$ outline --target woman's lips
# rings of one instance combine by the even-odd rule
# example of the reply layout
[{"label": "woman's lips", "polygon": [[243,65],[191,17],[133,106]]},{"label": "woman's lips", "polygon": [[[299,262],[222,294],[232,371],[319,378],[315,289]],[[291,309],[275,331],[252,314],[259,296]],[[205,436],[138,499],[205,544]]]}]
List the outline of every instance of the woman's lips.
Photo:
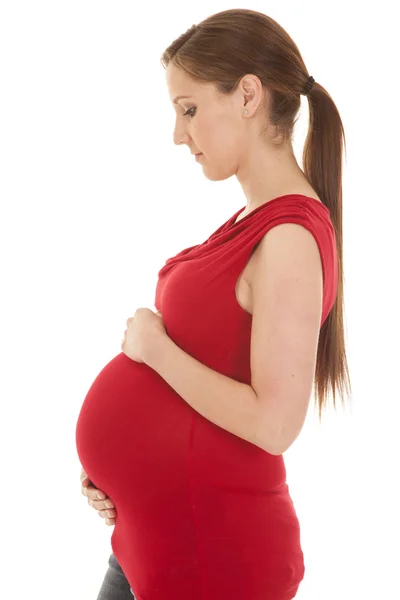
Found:
[{"label": "woman's lips", "polygon": [[199,153],[195,155],[196,162],[201,156],[202,158],[203,154],[201,153]]}]

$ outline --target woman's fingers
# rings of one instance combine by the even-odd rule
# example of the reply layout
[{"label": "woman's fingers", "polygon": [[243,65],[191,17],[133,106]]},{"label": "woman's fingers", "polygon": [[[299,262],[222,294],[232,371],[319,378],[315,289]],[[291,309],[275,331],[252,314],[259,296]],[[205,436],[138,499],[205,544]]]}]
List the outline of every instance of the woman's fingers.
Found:
[{"label": "woman's fingers", "polygon": [[88,498],[88,502],[99,514],[105,521],[106,525],[115,525],[115,521],[116,513],[114,505],[110,498],[107,497],[105,493],[93,486],[91,482],[82,468],[81,476],[82,494]]}]

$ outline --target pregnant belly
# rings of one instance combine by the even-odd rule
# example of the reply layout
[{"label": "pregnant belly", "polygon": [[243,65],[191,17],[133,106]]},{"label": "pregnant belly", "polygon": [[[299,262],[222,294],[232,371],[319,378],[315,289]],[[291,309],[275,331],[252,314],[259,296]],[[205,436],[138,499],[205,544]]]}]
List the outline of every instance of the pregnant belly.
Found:
[{"label": "pregnant belly", "polygon": [[[136,363],[121,352],[105,366],[93,382],[84,400],[76,425],[76,445],[81,464],[95,486],[103,490],[116,506],[116,523],[112,538],[112,549],[137,597],[166,597],[189,598],[190,590],[198,589],[202,576],[206,591],[214,590],[218,580],[224,591],[232,580],[231,571],[242,575],[244,596],[251,582],[256,582],[264,593],[269,586],[261,579],[279,576],[285,586],[302,577],[303,567],[297,518],[285,482],[285,472],[282,457],[273,456],[206,420],[195,411],[152,369],[142,363]],[[252,597],[262,597],[257,589]],[[221,593],[218,598],[232,596]]]},{"label": "pregnant belly", "polygon": [[121,352],[104,367],[92,384],[84,400],[76,426],[76,443],[78,455],[83,468],[94,485],[104,491],[114,502],[118,512],[118,506],[128,502],[132,510],[132,501],[142,505],[153,501],[166,486],[182,490],[183,478],[187,473],[187,459],[190,436],[190,428],[194,414],[193,410],[155,371],[144,364],[133,361]]}]

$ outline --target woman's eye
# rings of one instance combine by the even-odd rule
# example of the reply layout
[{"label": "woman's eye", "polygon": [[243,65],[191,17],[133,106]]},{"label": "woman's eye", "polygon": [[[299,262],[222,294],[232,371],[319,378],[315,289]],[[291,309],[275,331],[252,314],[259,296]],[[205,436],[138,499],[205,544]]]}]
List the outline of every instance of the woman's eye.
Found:
[{"label": "woman's eye", "polygon": [[196,111],[196,107],[193,107],[189,109],[184,113],[183,117],[184,116],[185,116],[189,114],[189,116],[193,117],[195,115],[189,111]]}]

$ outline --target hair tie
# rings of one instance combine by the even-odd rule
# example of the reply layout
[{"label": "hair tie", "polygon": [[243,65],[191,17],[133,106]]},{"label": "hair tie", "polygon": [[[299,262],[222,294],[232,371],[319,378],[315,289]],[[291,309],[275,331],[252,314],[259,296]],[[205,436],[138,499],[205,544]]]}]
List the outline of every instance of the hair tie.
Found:
[{"label": "hair tie", "polygon": [[315,81],[315,79],[311,76],[310,76],[307,82],[305,90],[301,93],[306,96],[308,95],[308,94],[311,90]]}]

